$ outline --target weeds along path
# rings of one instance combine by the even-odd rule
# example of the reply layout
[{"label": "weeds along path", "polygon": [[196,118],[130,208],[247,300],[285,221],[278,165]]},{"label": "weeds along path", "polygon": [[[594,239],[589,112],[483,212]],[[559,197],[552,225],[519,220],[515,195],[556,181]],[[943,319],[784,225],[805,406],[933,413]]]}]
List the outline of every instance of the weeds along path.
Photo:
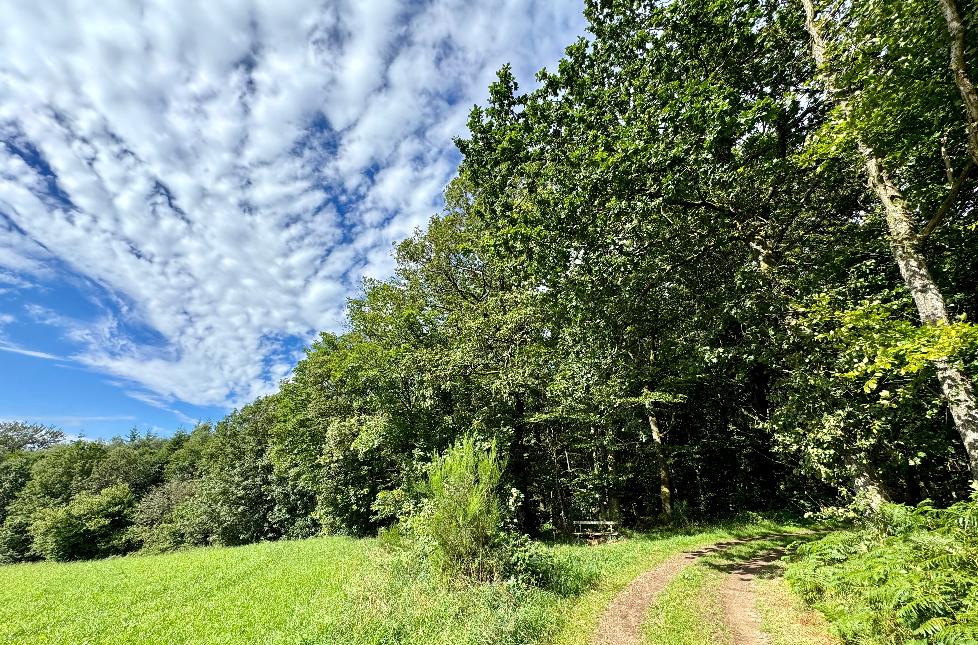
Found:
[{"label": "weeds along path", "polygon": [[642,625],[650,607],[659,595],[680,572],[697,561],[701,557],[737,545],[763,538],[749,538],[721,542],[693,551],[678,554],[640,575],[612,601],[600,619],[596,630],[590,641],[591,645],[642,645]]}]

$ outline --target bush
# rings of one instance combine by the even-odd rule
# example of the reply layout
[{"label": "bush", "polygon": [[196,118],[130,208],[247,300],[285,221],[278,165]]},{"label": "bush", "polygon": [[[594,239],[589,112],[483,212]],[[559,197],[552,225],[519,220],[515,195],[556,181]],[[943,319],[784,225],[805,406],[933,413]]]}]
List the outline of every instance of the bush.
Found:
[{"label": "bush", "polygon": [[479,447],[473,437],[467,436],[460,441],[443,457],[437,457],[432,461],[424,491],[429,505],[414,521],[414,527],[430,539],[436,561],[445,573],[481,580],[490,580],[499,576],[500,570],[497,552],[501,536],[502,511],[498,493],[502,469],[494,443],[486,450]]},{"label": "bush", "polygon": [[916,508],[886,503],[858,529],[837,532],[800,548],[797,562],[789,569],[788,576],[794,587],[826,613],[842,637],[848,641],[863,643],[978,643],[978,496],[978,492],[971,499],[940,510],[925,502]]},{"label": "bush", "polygon": [[383,544],[393,547],[409,546],[415,555],[419,553],[443,573],[453,577],[484,582],[501,581],[527,586],[550,587],[558,578],[557,563],[548,548],[523,534],[504,530],[504,515],[498,489],[503,468],[493,444],[482,448],[472,436],[460,440],[446,455],[433,459],[419,499],[400,490],[382,492],[373,506],[378,518],[386,518],[401,514],[402,521],[380,531],[379,538]]},{"label": "bush", "polygon": [[539,542],[534,541],[524,534],[508,532],[501,535],[498,543],[499,547],[497,551],[500,563],[500,571],[504,578],[511,581],[539,587],[552,587],[557,580],[559,574],[557,563],[549,549]]},{"label": "bush", "polygon": [[31,558],[31,537],[29,532],[30,524],[30,517],[20,513],[15,513],[7,516],[4,522],[0,527],[0,564],[5,564],[25,561]]},{"label": "bush", "polygon": [[184,546],[193,546],[207,544],[214,531],[211,519],[199,492],[199,483],[195,480],[184,481],[177,480],[165,483],[150,491],[140,502],[135,513],[135,524],[132,530],[133,535],[142,545],[143,550],[150,552],[162,552],[174,550]]},{"label": "bush", "polygon": [[106,488],[97,494],[79,493],[67,505],[44,508],[35,513],[29,528],[33,541],[33,550],[37,555],[46,559],[62,561],[103,557],[125,553],[133,547],[128,530],[131,524],[135,500],[128,486],[124,483]]}]

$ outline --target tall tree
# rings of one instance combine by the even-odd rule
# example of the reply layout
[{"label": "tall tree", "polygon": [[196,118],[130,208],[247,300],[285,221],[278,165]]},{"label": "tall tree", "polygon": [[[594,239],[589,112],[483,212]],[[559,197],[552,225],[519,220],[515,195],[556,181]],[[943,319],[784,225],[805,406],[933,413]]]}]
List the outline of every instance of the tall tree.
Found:
[{"label": "tall tree", "polygon": [[[921,246],[943,220],[954,203],[961,185],[970,169],[970,161],[957,177],[949,176],[951,185],[943,203],[927,224],[921,228],[902,191],[887,168],[885,157],[864,140],[858,131],[853,134],[862,157],[869,185],[884,209],[891,248],[905,285],[913,297],[922,325],[948,325],[951,321],[943,294],[930,272]],[[937,377],[968,456],[973,478],[978,479],[978,403],[972,383],[961,361],[950,356],[935,359]],[[835,99],[841,124],[852,124],[852,109],[850,101],[841,92],[830,64],[829,53],[813,0],[803,0],[806,16],[806,24],[811,36],[813,57],[821,68],[827,92]]]}]

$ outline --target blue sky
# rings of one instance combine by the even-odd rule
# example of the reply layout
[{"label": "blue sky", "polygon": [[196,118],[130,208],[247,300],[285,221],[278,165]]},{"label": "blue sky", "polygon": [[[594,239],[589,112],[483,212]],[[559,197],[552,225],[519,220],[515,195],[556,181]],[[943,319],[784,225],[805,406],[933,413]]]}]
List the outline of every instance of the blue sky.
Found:
[{"label": "blue sky", "polygon": [[436,0],[409,3],[392,0],[208,0],[100,0],[9,3],[0,26],[0,419],[25,419],[58,425],[71,433],[104,438],[136,428],[166,433],[202,420],[218,420],[228,410],[275,389],[319,330],[342,328],[344,303],[365,276],[386,277],[391,271],[390,247],[435,213],[459,158],[450,140],[463,133],[469,107],[484,100],[497,68],[509,61],[525,86],[585,30],[580,3],[549,0]]}]

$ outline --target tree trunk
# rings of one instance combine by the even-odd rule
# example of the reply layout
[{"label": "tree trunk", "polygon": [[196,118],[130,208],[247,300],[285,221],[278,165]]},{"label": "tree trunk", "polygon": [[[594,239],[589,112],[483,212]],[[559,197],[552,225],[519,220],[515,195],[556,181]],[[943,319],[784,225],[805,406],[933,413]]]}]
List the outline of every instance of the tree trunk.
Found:
[{"label": "tree trunk", "polygon": [[[919,247],[912,216],[898,187],[892,182],[874,151],[860,141],[859,148],[865,161],[869,185],[884,206],[891,248],[906,286],[910,290],[922,324],[947,324],[949,320],[943,296],[928,270],[925,259]],[[942,359],[935,362],[938,380],[967,453],[972,477],[978,481],[978,405],[972,384],[960,361]],[[818,28],[812,0],[802,0],[806,11],[806,25],[813,41],[813,53],[816,63],[825,66],[825,45]],[[834,91],[830,77],[825,84],[830,92]]]},{"label": "tree trunk", "polygon": [[884,484],[877,476],[877,471],[870,467],[865,453],[859,454],[847,448],[843,448],[840,452],[846,468],[851,478],[851,490],[854,496],[865,501],[873,512],[878,511],[881,505],[891,499]]},{"label": "tree trunk", "polygon": [[649,411],[647,414],[651,432],[653,451],[659,475],[660,498],[661,502],[662,515],[666,517],[672,517],[672,508],[669,467],[664,444],[657,420],[653,412]]},{"label": "tree trunk", "polygon": [[[867,148],[861,145],[861,150],[866,160],[870,186],[879,197],[885,209],[891,247],[905,283],[912,295],[922,324],[946,324],[950,322],[943,296],[930,274],[924,257],[918,247],[913,229],[912,217],[899,191],[881,167],[879,159]],[[972,384],[960,361],[939,358],[935,363],[939,383],[968,456],[972,477],[978,480],[978,405]]]},{"label": "tree trunk", "polygon": [[885,488],[874,476],[871,470],[863,463],[850,465],[853,470],[853,493],[865,499],[872,511],[878,511],[882,504],[890,500],[886,492]]},{"label": "tree trunk", "polygon": [[966,111],[969,140],[969,152],[974,162],[978,164],[978,93],[967,72],[964,56],[965,52],[965,34],[964,25],[954,0],[938,0],[941,11],[947,23],[948,31],[951,38],[949,67],[954,76],[956,84],[962,97]]}]

